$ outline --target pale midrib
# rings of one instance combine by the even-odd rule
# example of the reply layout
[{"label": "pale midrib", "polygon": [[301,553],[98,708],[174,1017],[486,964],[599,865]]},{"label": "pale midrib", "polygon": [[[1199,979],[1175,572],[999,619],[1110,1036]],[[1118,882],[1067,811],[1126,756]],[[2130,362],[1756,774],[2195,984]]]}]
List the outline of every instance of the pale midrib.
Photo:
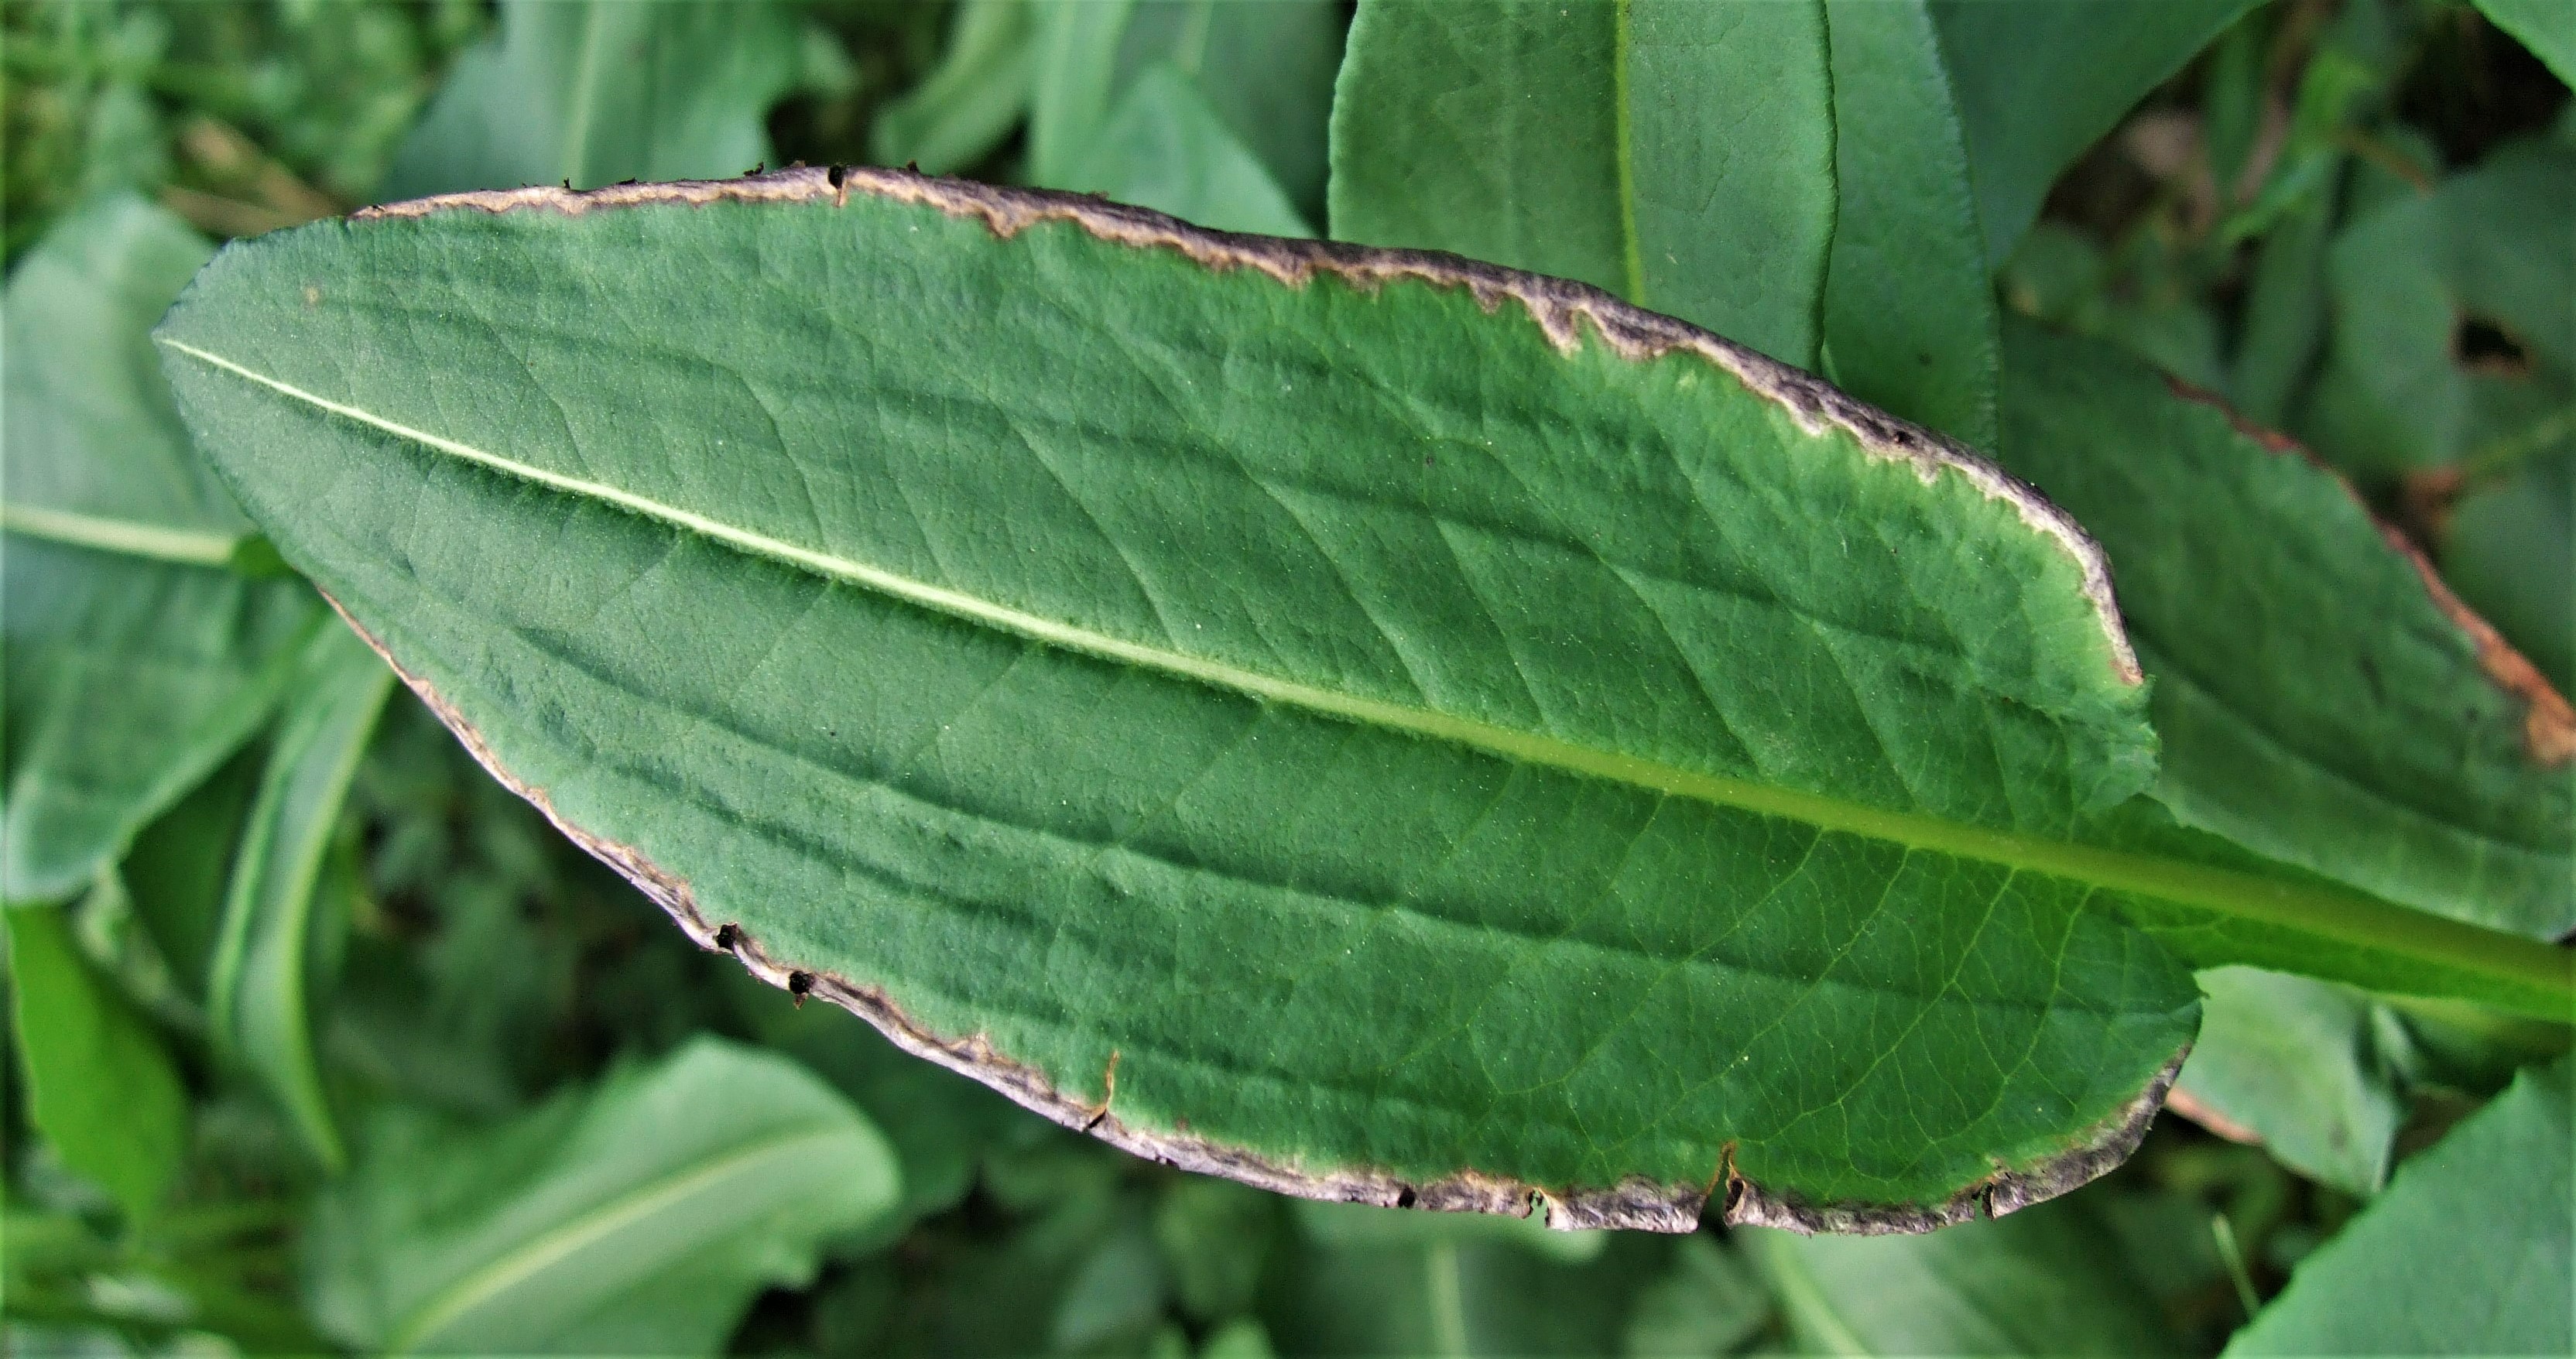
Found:
[{"label": "pale midrib", "polygon": [[1486,751],[1506,758],[1926,851],[1967,858],[2298,929],[2350,943],[2397,951],[2576,1000],[2576,958],[2542,943],[2400,907],[2364,895],[2175,860],[2042,838],[1850,803],[1826,795],[1685,769],[1548,736],[1305,684],[1188,654],[1118,638],[764,535],[615,487],[525,464],[322,397],[176,339],[159,337],[171,349],[321,410],[495,471],[622,508],[736,548],[1056,647],[1171,674],[1324,715]]},{"label": "pale midrib", "polygon": [[15,503],[0,505],[0,529],[68,545],[180,564],[221,567],[229,564],[246,535],[229,535],[181,529]]},{"label": "pale midrib", "polygon": [[474,1307],[501,1294],[598,1239],[760,1161],[816,1143],[826,1143],[847,1137],[845,1130],[809,1128],[759,1142],[688,1171],[650,1183],[588,1211],[574,1221],[537,1236],[460,1279],[409,1318],[387,1342],[388,1352],[403,1353],[452,1325]]}]

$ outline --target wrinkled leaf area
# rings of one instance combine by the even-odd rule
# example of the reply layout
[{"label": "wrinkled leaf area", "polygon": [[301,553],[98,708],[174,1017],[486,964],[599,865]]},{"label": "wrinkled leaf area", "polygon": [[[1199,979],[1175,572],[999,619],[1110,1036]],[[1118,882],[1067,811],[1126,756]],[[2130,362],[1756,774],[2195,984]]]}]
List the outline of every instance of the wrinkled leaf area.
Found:
[{"label": "wrinkled leaf area", "polygon": [[[1058,1117],[1212,1166],[1250,1156],[1264,1182],[1312,1193],[1353,1193],[1354,1175],[1428,1183],[1469,1171],[1569,1196],[1637,1178],[1692,1204],[1733,1170],[1776,1200],[1904,1207],[1969,1202],[2002,1170],[2034,1172],[2055,1193],[2115,1160],[2147,1110],[2135,1102],[2188,1038],[2198,1011],[2189,975],[2156,945],[2092,906],[2084,885],[1519,762],[1471,746],[1307,712],[1179,676],[1053,648],[487,467],[195,362],[170,363],[183,405],[255,518],[523,788],[705,925],[734,924],[770,958],[884,999],[875,1015]],[[834,219],[807,209],[668,208],[581,218],[512,213],[509,228],[629,240],[689,229],[691,213],[741,212],[739,234],[689,237],[703,258],[785,262],[816,220],[849,224],[810,273],[817,287],[913,292],[934,300],[1076,292],[1062,265],[1121,247],[1057,238],[1017,277],[983,253],[963,278],[904,270],[835,283],[829,259],[901,255],[910,228],[984,231],[930,213],[853,209]],[[331,402],[365,401],[294,352],[295,318],[231,335],[185,307],[164,334],[257,365],[283,364]],[[401,270],[441,260],[441,218],[318,230],[393,234],[381,278],[322,278],[327,292],[403,296]],[[615,400],[618,382],[563,368],[541,386],[569,407]],[[490,277],[540,288],[472,212]],[[561,318],[489,316],[505,348],[537,338]],[[1293,328],[1295,293],[1237,272]],[[1368,295],[1397,306],[1427,286],[1403,282]],[[774,321],[790,337],[815,316],[789,309]],[[1521,316],[1528,351],[1561,362]],[[333,263],[298,252],[299,279]]]}]

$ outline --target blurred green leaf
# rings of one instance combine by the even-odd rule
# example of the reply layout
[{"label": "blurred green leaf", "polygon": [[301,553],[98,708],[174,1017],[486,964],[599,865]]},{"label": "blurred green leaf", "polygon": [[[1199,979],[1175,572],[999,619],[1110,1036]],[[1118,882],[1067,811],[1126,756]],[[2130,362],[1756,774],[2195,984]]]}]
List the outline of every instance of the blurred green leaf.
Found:
[{"label": "blurred green leaf", "polygon": [[871,154],[881,165],[915,164],[928,175],[949,174],[973,165],[1001,145],[1028,110],[1033,72],[1037,7],[1025,0],[958,0],[940,64],[914,88],[877,110],[871,130]]},{"label": "blurred green leaf", "polygon": [[1030,179],[1047,187],[1093,192],[1155,208],[1212,228],[1297,236],[1314,234],[1297,200],[1321,197],[1327,111],[1340,22],[1332,4],[1309,0],[1246,4],[1207,0],[1138,0],[1127,2],[1051,6],[1040,10],[1039,56],[1030,128]]},{"label": "blurred green leaf", "polygon": [[1753,1338],[1771,1318],[1775,1307],[1768,1286],[1732,1244],[1703,1232],[1676,1241],[1669,1271],[1640,1292],[1627,1327],[1623,1353],[1634,1359],[1679,1359],[1683,1356],[1716,1356],[1731,1353]]},{"label": "blurred green leaf", "polygon": [[2158,0],[2154,3],[2068,3],[2064,0],[1930,0],[1965,133],[1988,260],[1998,263],[2010,255],[2037,216],[2049,188],[2060,173],[2146,95],[2255,5],[2258,0]]},{"label": "blurred green leaf", "polygon": [[1593,284],[1802,368],[1816,365],[1836,204],[1834,116],[1823,7],[1820,3],[1710,4],[1689,0],[1567,5],[1551,0],[1465,5],[1366,0],[1352,26],[1334,108],[1331,235],[1365,244],[1437,249]]},{"label": "blurred green leaf", "polygon": [[566,182],[583,189],[626,179],[727,178],[771,157],[762,119],[772,105],[799,83],[804,67],[800,27],[791,11],[763,0],[673,0],[645,5],[609,0],[504,0],[500,33],[460,57],[445,87],[395,157],[385,190],[388,198]]},{"label": "blurred green leaf", "polygon": [[175,987],[200,1010],[223,914],[226,881],[237,839],[259,782],[262,755],[256,743],[235,755],[180,801],[140,832],[118,870],[135,911],[168,965]]},{"label": "blurred green leaf", "polygon": [[1148,67],[1128,89],[1099,132],[1081,173],[1063,187],[1099,192],[1116,200],[1149,207],[1213,229],[1295,237],[1314,235],[1251,151],[1231,134],[1191,79],[1166,61]]},{"label": "blurred green leaf", "polygon": [[147,332],[211,248],[173,216],[135,197],[117,194],[64,218],[9,278],[5,304],[5,525],[6,819],[0,850],[0,894],[11,900],[58,899],[82,888],[147,823],[174,803],[256,730],[283,689],[297,645],[318,619],[318,603],[300,582],[248,580],[226,568],[251,532],[190,444],[158,375]]},{"label": "blurred green leaf", "polygon": [[2163,764],[2154,793],[2180,820],[2292,865],[2343,880],[2405,906],[2524,935],[2553,938],[2576,926],[2576,796],[2543,714],[2484,670],[2475,639],[2445,611],[2419,564],[2395,549],[2345,483],[2288,447],[2236,426],[2224,408],[2177,393],[2163,377],[2106,347],[2017,321],[2006,328],[2005,463],[2077,515],[2110,552],[2128,624],[2150,675]]},{"label": "blurred green leaf", "polygon": [[1838,203],[1824,294],[1824,351],[1829,374],[1839,386],[1866,401],[1991,453],[1996,444],[1997,322],[1995,301],[1958,112],[1933,25],[1921,0],[1828,0]]},{"label": "blurred green leaf", "polygon": [[106,1188],[133,1223],[153,1218],[180,1169],[188,1138],[188,1100],[171,1059],[146,1019],[85,961],[62,910],[48,906],[17,906],[6,909],[14,1033],[27,1085],[27,1117],[67,1167]]},{"label": "blurred green leaf", "polygon": [[2471,172],[2446,179],[2435,193],[2395,201],[2344,228],[2332,246],[2330,273],[2337,322],[2328,359],[2302,427],[2322,452],[2358,472],[2378,475],[2460,461],[2492,467],[2576,445],[2576,427],[2566,416],[2576,404],[2576,252],[2567,248],[2566,223],[2576,219],[2576,147],[2537,137],[2507,145]]},{"label": "blurred green leaf", "polygon": [[[2576,694],[2576,449],[2553,456],[2534,456],[2463,497],[2452,510],[2441,539],[2443,572],[2465,602],[2490,621],[2549,677],[2562,695]],[[2576,405],[2565,413],[2576,421]]]},{"label": "blurred green leaf", "polygon": [[2563,0],[2475,0],[2478,9],[2499,28],[2510,34],[2543,61],[2565,83],[2576,86],[2576,7]]},{"label": "blurred green leaf", "polygon": [[1168,1187],[1156,1206],[1151,1227],[1175,1296],[1185,1314],[1197,1321],[1214,1323],[1247,1311],[1251,1304],[1281,1218],[1278,1197],[1219,1179],[1191,1175]]},{"label": "blurred green leaf", "polygon": [[1285,1261],[1277,1286],[1264,1297],[1264,1322],[1285,1353],[1316,1355],[1495,1355],[1600,1354],[1617,1348],[1636,1285],[1669,1250],[1662,1239],[1615,1233],[1552,1233],[1534,1221],[1299,1201],[1292,1208],[1307,1244]]},{"label": "blurred green leaf", "polygon": [[326,967],[345,922],[316,921],[316,913],[345,909],[345,900],[316,889],[347,790],[394,679],[390,669],[347,627],[327,626],[306,646],[232,869],[221,934],[210,964],[207,988],[210,1028],[217,1053],[247,1069],[285,1110],[298,1133],[326,1170],[338,1172],[346,1159],[315,1062],[313,1010],[328,984]]},{"label": "blurred green leaf", "polygon": [[1323,221],[1328,165],[1328,127],[1336,77],[1343,55],[1347,8],[1336,0],[1268,0],[1250,5],[1232,0],[1139,0],[1120,47],[1117,64],[1122,82],[1132,82],[1155,63],[1166,62],[1187,76],[1221,124],[1249,150],[1285,195],[1298,220],[1314,224]]},{"label": "blurred green leaf", "polygon": [[2059,1200],[1996,1219],[1977,1220],[1919,1236],[1803,1236],[1771,1229],[1747,1228],[1737,1237],[1768,1276],[1795,1335],[1807,1352],[1852,1355],[2166,1355],[2179,1348],[2111,1237],[2078,1200]]},{"label": "blurred green leaf", "polygon": [[2375,1050],[2372,1004],[2367,996],[2332,983],[2232,966],[2199,974],[2205,997],[2203,1027],[2175,1088],[2182,1100],[2256,1136],[2275,1158],[2311,1177],[2366,1198],[2384,1184],[2405,1105],[2388,1061]]},{"label": "blurred green leaf", "polygon": [[2333,217],[2331,195],[2318,194],[2284,216],[2263,239],[2257,252],[2245,300],[2243,319],[2228,374],[2227,391],[2233,403],[2251,421],[2269,428],[2281,428],[2313,371],[2327,333],[2328,315],[2326,259]]},{"label": "blurred green leaf", "polygon": [[353,1171],[316,1205],[306,1240],[308,1287],[316,1318],[341,1342],[366,1350],[713,1353],[760,1288],[811,1282],[818,1242],[889,1211],[901,1196],[895,1159],[882,1138],[854,1108],[788,1059],[702,1038],[660,1062],[621,1069],[592,1090],[565,1089],[536,1111],[487,1130],[449,1129],[417,1111],[389,1105],[371,1125]]},{"label": "blurred green leaf", "polygon": [[1055,1311],[1049,1337],[1052,1349],[1061,1354],[1108,1348],[1132,1351],[1142,1348],[1160,1328],[1170,1285],[1160,1254],[1145,1223],[1131,1216],[1091,1243],[1070,1276]]},{"label": "blurred green leaf", "polygon": [[2576,1251],[2569,1203],[2576,1198],[2576,1128],[2571,1128],[2570,1059],[2526,1070],[2505,1093],[2399,1169],[2388,1189],[2336,1236],[2299,1265],[2288,1286],[2227,1347],[2228,1356],[2271,1354],[2566,1354],[2575,1344]]}]

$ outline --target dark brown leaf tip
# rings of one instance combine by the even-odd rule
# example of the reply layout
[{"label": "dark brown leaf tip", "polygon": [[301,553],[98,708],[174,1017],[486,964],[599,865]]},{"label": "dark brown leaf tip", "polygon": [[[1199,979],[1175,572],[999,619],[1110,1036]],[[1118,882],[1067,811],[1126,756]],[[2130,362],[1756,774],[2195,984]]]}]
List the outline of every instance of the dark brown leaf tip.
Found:
[{"label": "dark brown leaf tip", "polygon": [[1814,376],[1682,321],[1644,310],[1591,285],[1523,272],[1436,251],[1389,249],[1318,240],[1277,238],[1207,230],[1154,211],[1086,195],[996,186],[879,167],[846,167],[837,174],[816,167],[721,181],[688,181],[567,193],[545,188],[460,193],[362,209],[352,221],[416,217],[449,210],[582,212],[645,205],[828,201],[844,206],[853,192],[978,221],[1002,240],[1044,223],[1066,223],[1106,241],[1142,249],[1169,249],[1213,271],[1251,270],[1295,288],[1327,275],[1367,293],[1399,280],[1465,289],[1490,313],[1510,301],[1525,311],[1560,352],[1572,354],[1590,334],[1621,356],[1641,361],[1679,352],[1694,355],[1779,407],[1810,435],[1839,428],[1870,457],[1907,463],[1927,484],[1945,474],[1957,475],[2063,549],[2079,569],[2082,590],[2098,616],[2114,674],[2124,685],[2143,685],[2143,675],[2120,620],[2105,554],[2077,522],[2034,489],[1960,443],[1855,400]]}]

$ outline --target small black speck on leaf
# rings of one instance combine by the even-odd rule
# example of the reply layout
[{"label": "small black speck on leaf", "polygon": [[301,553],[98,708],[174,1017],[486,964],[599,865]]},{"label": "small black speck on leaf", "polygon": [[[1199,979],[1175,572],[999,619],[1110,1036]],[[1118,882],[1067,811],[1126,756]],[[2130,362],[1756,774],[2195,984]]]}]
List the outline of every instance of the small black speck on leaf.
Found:
[{"label": "small black speck on leaf", "polygon": [[827,169],[827,181],[831,187],[837,190],[842,186],[846,170],[842,165],[834,164]]},{"label": "small black speck on leaf", "polygon": [[731,952],[738,948],[740,937],[739,926],[728,922],[717,930],[714,937],[714,945],[718,950]]},{"label": "small black speck on leaf", "polygon": [[1400,1189],[1396,1202],[1396,1207],[1407,1209],[1414,1207],[1417,1201],[1417,1194],[1413,1187],[1405,1186]]},{"label": "small black speck on leaf", "polygon": [[803,971],[795,971],[790,974],[787,988],[795,1005],[800,1008],[813,989],[814,979],[811,974]]}]

